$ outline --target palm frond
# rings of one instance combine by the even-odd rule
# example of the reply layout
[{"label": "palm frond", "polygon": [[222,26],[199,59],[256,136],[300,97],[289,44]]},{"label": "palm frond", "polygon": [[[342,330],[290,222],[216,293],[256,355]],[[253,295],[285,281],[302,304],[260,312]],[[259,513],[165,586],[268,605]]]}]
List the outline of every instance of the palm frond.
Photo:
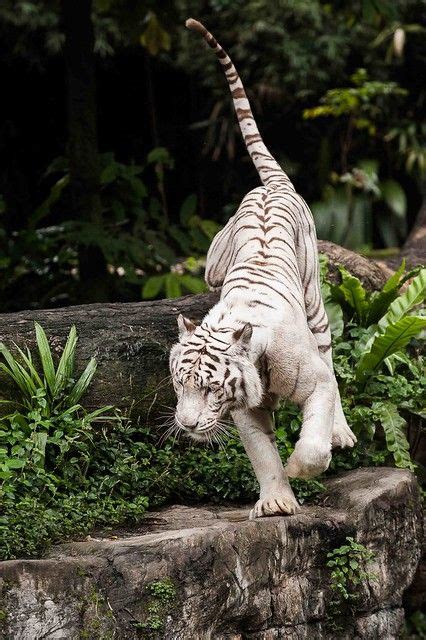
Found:
[{"label": "palm frond", "polygon": [[54,390],[54,395],[58,395],[63,391],[73,372],[75,352],[77,341],[77,335],[75,326],[73,325],[69,333],[65,347],[60,359],[56,372]]},{"label": "palm frond", "polygon": [[55,387],[55,370],[51,350],[45,333],[42,327],[36,321],[35,324],[36,339],[42,367],[46,382],[51,393],[53,394]]}]

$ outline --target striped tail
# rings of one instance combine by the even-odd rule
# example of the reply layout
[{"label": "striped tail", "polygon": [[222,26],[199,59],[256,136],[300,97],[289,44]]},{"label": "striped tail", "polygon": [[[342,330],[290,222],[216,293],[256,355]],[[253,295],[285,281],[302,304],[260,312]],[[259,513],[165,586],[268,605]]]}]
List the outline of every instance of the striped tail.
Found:
[{"label": "striped tail", "polygon": [[229,86],[239,124],[246,147],[264,185],[277,188],[282,185],[295,190],[289,178],[270,153],[265,145],[259,132],[246,94],[241,80],[230,58],[213,36],[200,22],[191,18],[186,21],[186,27],[201,34],[209,45],[215,52],[224,70]]}]

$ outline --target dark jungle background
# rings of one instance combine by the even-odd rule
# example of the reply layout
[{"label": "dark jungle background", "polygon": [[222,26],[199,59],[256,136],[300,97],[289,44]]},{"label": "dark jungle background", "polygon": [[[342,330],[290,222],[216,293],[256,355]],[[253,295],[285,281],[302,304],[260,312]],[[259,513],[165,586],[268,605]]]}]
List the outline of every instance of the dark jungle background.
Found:
[{"label": "dark jungle background", "polygon": [[361,251],[389,254],[404,242],[421,206],[426,162],[424,143],[425,84],[424,3],[420,0],[356,0],[352,2],[311,0],[179,0],[151,2],[133,0],[53,1],[3,1],[0,6],[0,74],[3,82],[0,106],[0,297],[2,311],[59,306],[84,302],[136,300],[203,291],[203,258],[213,235],[233,212],[244,193],[259,182],[242,144],[226,83],[217,61],[198,36],[185,30],[184,22],[188,15],[202,19],[232,56],[246,86],[265,142],[290,174],[314,212],[319,237]]}]

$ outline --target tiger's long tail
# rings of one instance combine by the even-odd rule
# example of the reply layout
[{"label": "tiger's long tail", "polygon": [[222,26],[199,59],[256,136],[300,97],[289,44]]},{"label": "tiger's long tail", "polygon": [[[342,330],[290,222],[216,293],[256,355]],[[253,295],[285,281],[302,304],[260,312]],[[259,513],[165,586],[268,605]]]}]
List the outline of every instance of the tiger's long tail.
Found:
[{"label": "tiger's long tail", "polygon": [[235,110],[246,147],[264,185],[277,188],[284,185],[295,190],[289,178],[270,153],[263,141],[254,118],[250,105],[241,80],[230,58],[213,36],[200,22],[191,18],[186,21],[186,27],[201,34],[208,44],[215,52],[222,66],[226,76],[233,100]]}]

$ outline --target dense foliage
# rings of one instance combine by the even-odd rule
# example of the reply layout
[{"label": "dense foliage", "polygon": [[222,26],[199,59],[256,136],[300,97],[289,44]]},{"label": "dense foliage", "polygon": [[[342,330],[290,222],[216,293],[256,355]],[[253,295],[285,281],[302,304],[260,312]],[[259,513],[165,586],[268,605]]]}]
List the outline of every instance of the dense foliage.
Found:
[{"label": "dense foliage", "polygon": [[[97,136],[85,136],[79,128],[82,118],[66,116],[64,75],[69,76],[73,52],[63,44],[72,36],[65,5],[83,21],[80,5],[67,0],[3,1],[0,8],[0,29],[3,51],[0,66],[5,81],[0,145],[8,162],[0,172],[0,301],[4,310],[62,305],[84,301],[127,300],[175,295],[201,290],[200,261],[215,230],[227,220],[244,193],[259,182],[242,145],[228,90],[214,55],[182,25],[189,14],[203,19],[230,52],[241,73],[267,144],[293,177],[300,192],[313,207],[320,236],[354,248],[396,247],[403,242],[418,210],[426,167],[423,118],[426,92],[420,80],[424,66],[422,0],[331,2],[314,1],[170,0],[162,3],[92,0],[94,41],[87,49],[85,67],[96,66],[97,91],[79,88],[66,77],[72,105],[91,100],[98,108],[89,112]],[[88,204],[74,197],[82,185],[94,195]],[[81,24],[81,40],[87,25]]]},{"label": "dense foliage", "polygon": [[[16,394],[6,399],[9,413],[0,419],[0,445],[2,456],[0,470],[0,494],[2,505],[0,520],[1,555],[5,558],[37,554],[53,541],[88,533],[91,529],[138,524],[148,506],[155,507],[167,501],[249,501],[255,498],[257,487],[249,461],[236,434],[231,432],[224,448],[206,448],[183,442],[162,441],[160,429],[132,423],[107,407],[87,414],[79,400],[95,374],[96,364],[92,359],[78,380],[74,379],[74,357],[77,337],[73,328],[56,368],[43,330],[36,324],[39,369],[29,352],[17,351],[15,357],[3,344],[1,369],[14,383]],[[348,421],[360,441],[353,451],[335,452],[330,472],[366,465],[389,464],[414,469],[406,436],[406,419],[423,411],[424,368],[413,337],[426,325],[426,318],[412,314],[425,297],[426,270],[422,270],[401,294],[400,288],[405,278],[402,268],[388,281],[381,292],[368,294],[359,281],[342,270],[342,284],[333,286],[326,278],[327,264],[323,261],[323,288],[332,327],[336,371]],[[285,461],[293,449],[301,424],[301,416],[296,406],[285,403],[276,414],[276,434],[280,451]],[[300,500],[313,497],[323,489],[320,480],[294,481],[294,487]]]}]

